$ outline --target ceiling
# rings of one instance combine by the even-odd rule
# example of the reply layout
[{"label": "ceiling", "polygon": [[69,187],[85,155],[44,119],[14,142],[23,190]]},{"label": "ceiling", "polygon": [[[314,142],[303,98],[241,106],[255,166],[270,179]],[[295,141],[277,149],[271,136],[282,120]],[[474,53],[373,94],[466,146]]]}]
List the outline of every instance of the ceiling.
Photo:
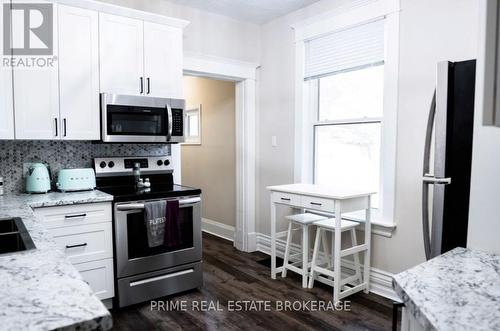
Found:
[{"label": "ceiling", "polygon": [[260,24],[268,22],[276,18],[319,1],[320,0],[166,0],[172,3],[187,6],[230,17],[239,20]]}]

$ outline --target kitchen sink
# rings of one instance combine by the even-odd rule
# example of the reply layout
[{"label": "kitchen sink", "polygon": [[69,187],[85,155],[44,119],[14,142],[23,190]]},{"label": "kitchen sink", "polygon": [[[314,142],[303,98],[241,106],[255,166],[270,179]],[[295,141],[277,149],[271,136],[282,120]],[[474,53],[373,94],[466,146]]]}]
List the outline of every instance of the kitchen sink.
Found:
[{"label": "kitchen sink", "polygon": [[21,218],[14,218],[0,219],[0,254],[19,252],[29,250],[35,248],[34,242],[26,229],[23,222],[22,222]]}]

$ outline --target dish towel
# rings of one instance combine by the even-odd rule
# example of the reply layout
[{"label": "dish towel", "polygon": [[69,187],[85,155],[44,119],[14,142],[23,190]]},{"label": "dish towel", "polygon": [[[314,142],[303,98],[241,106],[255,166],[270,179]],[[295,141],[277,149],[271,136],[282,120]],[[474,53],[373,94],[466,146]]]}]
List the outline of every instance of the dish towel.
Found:
[{"label": "dish towel", "polygon": [[148,244],[150,248],[159,246],[164,244],[165,236],[166,214],[166,205],[165,201],[155,201],[153,202],[148,202],[144,203],[145,215],[145,221],[146,229],[148,240]]},{"label": "dish towel", "polygon": [[172,247],[177,246],[182,244],[182,240],[180,223],[179,212],[179,200],[168,200],[166,206],[166,216],[165,239],[165,243],[167,247]]}]

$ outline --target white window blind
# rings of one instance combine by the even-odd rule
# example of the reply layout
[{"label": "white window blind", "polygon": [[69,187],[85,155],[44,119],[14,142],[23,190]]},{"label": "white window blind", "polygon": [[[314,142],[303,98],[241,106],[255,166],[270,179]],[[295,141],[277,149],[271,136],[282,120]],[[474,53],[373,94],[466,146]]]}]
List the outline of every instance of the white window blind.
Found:
[{"label": "white window blind", "polygon": [[311,79],[360,68],[374,65],[383,64],[384,58],[384,19],[375,21],[333,33],[307,41],[305,47],[305,80]]}]

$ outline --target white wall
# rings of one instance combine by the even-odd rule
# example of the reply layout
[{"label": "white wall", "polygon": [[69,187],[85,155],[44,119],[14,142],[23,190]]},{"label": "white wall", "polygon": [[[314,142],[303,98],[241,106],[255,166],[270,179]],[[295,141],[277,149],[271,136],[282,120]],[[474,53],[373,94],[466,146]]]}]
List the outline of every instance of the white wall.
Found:
[{"label": "white wall", "polygon": [[188,20],[191,23],[185,28],[184,35],[184,52],[190,53],[216,56],[230,58],[237,60],[258,63],[260,55],[260,26],[255,24],[238,21],[224,16],[211,13],[185,6],[175,4],[162,0],[100,0],[104,2],[172,17]]},{"label": "white wall", "polygon": [[[399,272],[424,261],[424,254],[421,225],[421,178],[426,120],[435,80],[436,62],[443,60],[462,60],[476,57],[477,41],[478,9],[476,0],[401,0],[400,27],[400,64],[399,87],[397,164],[395,219],[397,226],[392,238],[373,236],[372,265],[376,268],[395,273]],[[334,7],[337,1],[322,1],[316,4],[271,22],[262,27],[262,50],[260,78],[260,95],[258,127],[258,180],[257,184],[258,220],[258,231],[269,234],[269,195],[265,186],[293,182],[294,84],[294,53],[293,32],[289,25]],[[271,147],[271,138],[275,134],[278,139],[278,147]]]},{"label": "white wall", "polygon": [[[498,254],[500,254],[500,202],[500,177],[499,173],[500,167],[500,128],[485,126],[482,125],[483,106],[483,78],[484,70],[483,66],[484,52],[484,25],[481,26],[479,53],[477,67],[476,110],[474,128],[474,137],[470,204],[468,236],[468,247]],[[485,1],[481,0],[481,12],[484,14],[485,6]],[[484,23],[484,15],[480,18]]]}]

